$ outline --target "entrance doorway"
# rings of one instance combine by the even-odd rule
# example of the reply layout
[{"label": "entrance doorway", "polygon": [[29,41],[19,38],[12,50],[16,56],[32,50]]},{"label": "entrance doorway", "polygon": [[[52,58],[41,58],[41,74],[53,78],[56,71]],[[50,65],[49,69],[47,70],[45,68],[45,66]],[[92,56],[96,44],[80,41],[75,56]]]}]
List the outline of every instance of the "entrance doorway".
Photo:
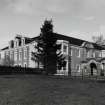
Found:
[{"label": "entrance doorway", "polygon": [[90,65],[91,71],[91,75],[95,74],[94,73],[94,70],[98,69],[97,68],[96,64],[95,63],[91,63]]}]

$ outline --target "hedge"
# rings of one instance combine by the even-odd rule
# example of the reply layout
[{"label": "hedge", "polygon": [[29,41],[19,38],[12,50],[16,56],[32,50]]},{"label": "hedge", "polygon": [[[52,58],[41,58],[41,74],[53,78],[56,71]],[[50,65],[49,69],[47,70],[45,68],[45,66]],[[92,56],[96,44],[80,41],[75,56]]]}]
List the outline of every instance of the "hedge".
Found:
[{"label": "hedge", "polygon": [[42,74],[44,70],[43,69],[35,68],[30,68],[18,67],[14,67],[4,66],[0,66],[0,74]]}]

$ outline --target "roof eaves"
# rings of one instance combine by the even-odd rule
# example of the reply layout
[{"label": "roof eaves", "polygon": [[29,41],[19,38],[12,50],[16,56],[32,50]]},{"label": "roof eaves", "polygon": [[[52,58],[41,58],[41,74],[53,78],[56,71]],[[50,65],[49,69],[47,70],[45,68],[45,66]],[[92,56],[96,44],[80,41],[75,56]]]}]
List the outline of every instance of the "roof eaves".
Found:
[{"label": "roof eaves", "polygon": [[8,45],[7,47],[1,49],[1,51],[9,49]]}]

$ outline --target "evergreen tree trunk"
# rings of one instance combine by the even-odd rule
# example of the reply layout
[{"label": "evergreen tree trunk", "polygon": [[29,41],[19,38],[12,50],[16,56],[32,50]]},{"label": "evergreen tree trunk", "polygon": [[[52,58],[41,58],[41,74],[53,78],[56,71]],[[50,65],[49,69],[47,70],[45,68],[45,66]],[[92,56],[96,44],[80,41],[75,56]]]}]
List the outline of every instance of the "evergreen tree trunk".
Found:
[{"label": "evergreen tree trunk", "polygon": [[[55,74],[56,72],[56,60],[54,58],[50,57],[49,56],[48,65],[48,70],[51,74]],[[54,57],[54,56],[53,55],[53,57]]]}]

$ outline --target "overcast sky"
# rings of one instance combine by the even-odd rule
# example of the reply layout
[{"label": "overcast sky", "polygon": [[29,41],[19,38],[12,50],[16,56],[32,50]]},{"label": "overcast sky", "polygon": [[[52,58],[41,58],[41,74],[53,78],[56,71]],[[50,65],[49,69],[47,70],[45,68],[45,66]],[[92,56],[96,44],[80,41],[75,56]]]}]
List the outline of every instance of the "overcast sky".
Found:
[{"label": "overcast sky", "polygon": [[5,47],[4,45],[8,43],[8,41],[14,38],[16,34],[21,34],[25,36],[32,37],[33,37],[37,36],[40,32],[40,28],[42,24],[45,19],[46,18],[50,19],[51,18],[53,19],[54,29],[55,32],[78,38],[85,39],[91,41],[91,37],[94,35],[98,35],[102,34],[105,35],[105,0],[0,0],[0,48]]}]

